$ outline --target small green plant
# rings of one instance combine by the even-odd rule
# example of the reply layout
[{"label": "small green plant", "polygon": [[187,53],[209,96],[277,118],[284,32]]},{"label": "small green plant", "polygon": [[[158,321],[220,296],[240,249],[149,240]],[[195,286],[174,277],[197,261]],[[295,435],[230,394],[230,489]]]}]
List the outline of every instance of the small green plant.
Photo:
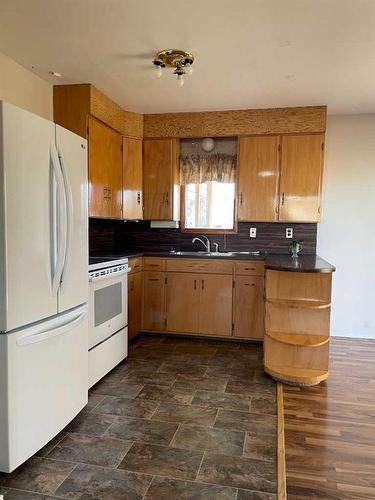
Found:
[{"label": "small green plant", "polygon": [[297,257],[299,253],[302,249],[303,248],[302,243],[302,241],[297,239],[293,239],[291,244],[290,247],[291,252],[293,257]]}]

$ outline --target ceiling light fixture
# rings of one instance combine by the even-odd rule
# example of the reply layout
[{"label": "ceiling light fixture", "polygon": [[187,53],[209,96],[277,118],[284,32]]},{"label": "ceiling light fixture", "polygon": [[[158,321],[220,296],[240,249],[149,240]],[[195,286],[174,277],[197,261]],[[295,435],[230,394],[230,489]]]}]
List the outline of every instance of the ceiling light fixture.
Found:
[{"label": "ceiling light fixture", "polygon": [[182,50],[176,49],[166,49],[158,52],[155,56],[153,63],[156,70],[156,75],[159,79],[162,76],[163,70],[166,67],[174,68],[173,74],[177,75],[178,84],[181,88],[184,84],[184,79],[186,75],[191,75],[193,71],[192,65],[194,61],[194,56],[190,53]]},{"label": "ceiling light fixture", "polygon": [[50,75],[58,78],[62,77],[62,74],[58,72],[53,71],[49,71],[49,73]]}]

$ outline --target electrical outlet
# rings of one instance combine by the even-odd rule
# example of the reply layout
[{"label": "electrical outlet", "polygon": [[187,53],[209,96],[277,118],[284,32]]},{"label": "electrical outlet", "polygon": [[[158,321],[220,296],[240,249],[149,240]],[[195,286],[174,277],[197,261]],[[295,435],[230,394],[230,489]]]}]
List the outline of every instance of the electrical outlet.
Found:
[{"label": "electrical outlet", "polygon": [[257,228],[255,227],[251,227],[250,230],[250,238],[256,238]]},{"label": "electrical outlet", "polygon": [[286,238],[288,239],[292,239],[293,237],[293,228],[286,228],[285,235]]}]

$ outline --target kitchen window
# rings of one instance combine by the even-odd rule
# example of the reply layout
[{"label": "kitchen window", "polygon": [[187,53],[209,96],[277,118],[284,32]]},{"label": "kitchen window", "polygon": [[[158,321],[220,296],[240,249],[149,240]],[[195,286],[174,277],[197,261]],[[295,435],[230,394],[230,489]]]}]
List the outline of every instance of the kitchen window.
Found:
[{"label": "kitchen window", "polygon": [[183,231],[220,233],[221,232],[235,232],[235,204],[237,153],[237,138],[208,138],[204,139],[181,140],[180,167],[180,178],[182,189],[182,220],[181,227]]}]

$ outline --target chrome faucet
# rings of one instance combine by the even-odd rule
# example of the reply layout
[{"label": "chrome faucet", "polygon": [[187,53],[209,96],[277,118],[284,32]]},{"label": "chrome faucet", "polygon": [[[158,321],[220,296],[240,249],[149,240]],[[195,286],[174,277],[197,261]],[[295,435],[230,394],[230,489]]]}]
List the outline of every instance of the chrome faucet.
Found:
[{"label": "chrome faucet", "polygon": [[[207,252],[209,252],[211,251],[210,246],[210,242],[208,238],[206,236],[202,235],[200,236],[202,237],[200,238],[196,237],[193,238],[192,241],[193,244],[197,241],[201,242],[205,248]],[[201,238],[202,238],[205,238],[206,242],[204,242]]]}]

